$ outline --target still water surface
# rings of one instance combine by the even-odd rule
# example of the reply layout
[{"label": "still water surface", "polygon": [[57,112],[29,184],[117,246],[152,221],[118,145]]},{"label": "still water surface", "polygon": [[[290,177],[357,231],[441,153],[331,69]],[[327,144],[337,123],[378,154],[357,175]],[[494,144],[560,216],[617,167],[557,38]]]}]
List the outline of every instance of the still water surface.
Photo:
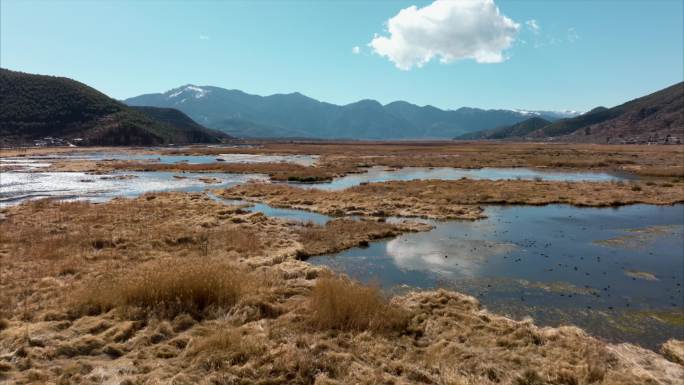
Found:
[{"label": "still water surface", "polygon": [[[408,287],[425,289],[444,287],[476,295],[489,309],[517,317],[532,315],[540,324],[576,324],[607,338],[637,342],[648,345],[655,344],[673,336],[684,337],[684,295],[682,289],[684,282],[684,205],[668,206],[637,205],[618,208],[579,208],[564,205],[487,207],[488,218],[477,221],[457,221],[435,222],[436,228],[429,232],[406,234],[389,240],[372,243],[369,247],[351,249],[335,254],[311,258],[309,262],[343,272],[363,282],[375,282],[388,291],[402,291]],[[659,316],[667,322],[658,321]]]},{"label": "still water surface", "polygon": [[629,174],[620,174],[585,172],[563,172],[524,168],[496,168],[464,169],[444,167],[431,168],[415,167],[407,167],[395,170],[375,166],[367,169],[367,173],[357,174],[350,174],[325,183],[301,184],[291,183],[298,187],[305,187],[329,190],[340,190],[366,183],[392,181],[425,180],[435,179],[440,180],[457,180],[463,178],[475,179],[498,180],[510,179],[562,181],[576,182],[581,181],[613,181],[631,179]]}]

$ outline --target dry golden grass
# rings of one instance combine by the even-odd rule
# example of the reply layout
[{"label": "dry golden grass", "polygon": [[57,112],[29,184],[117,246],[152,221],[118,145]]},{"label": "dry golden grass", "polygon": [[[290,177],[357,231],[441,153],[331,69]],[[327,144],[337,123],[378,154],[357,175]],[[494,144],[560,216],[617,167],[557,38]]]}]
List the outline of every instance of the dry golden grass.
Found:
[{"label": "dry golden grass", "polygon": [[202,318],[209,312],[224,311],[236,304],[246,290],[253,287],[253,279],[251,275],[235,266],[220,260],[204,258],[188,258],[186,259],[168,259],[151,262],[138,267],[134,271],[114,277],[99,278],[88,284],[74,296],[74,303],[80,314],[97,314],[115,308],[124,308],[142,311],[145,315],[155,314],[163,318],[172,318],[180,314],[189,314],[197,318]]},{"label": "dry golden grass", "polygon": [[[236,262],[243,261],[253,266],[274,264],[295,255],[304,256],[337,251],[378,238],[421,229],[413,226],[346,221],[332,223],[325,227],[313,226],[294,226],[215,201],[202,194],[167,193],[163,194],[149,194],[136,199],[116,199],[105,204],[83,202],[33,201],[5,209],[6,217],[0,221],[0,252],[2,275],[0,282],[0,317],[11,318],[14,314],[34,318],[58,305],[66,292],[62,288],[73,286],[103,275],[113,277],[120,273],[137,274],[135,266],[150,260],[173,257],[192,259],[222,259]],[[120,298],[107,304],[102,300],[102,309],[122,303]],[[148,280],[146,276],[133,275],[141,281]]]},{"label": "dry golden grass", "polygon": [[[21,148],[0,148],[0,156],[7,157],[17,157],[43,155],[62,154],[96,153],[103,152],[111,152],[113,147],[23,147]],[[115,147],[116,151],[128,153],[156,153],[152,150],[133,147]]]},{"label": "dry golden grass", "polygon": [[[195,147],[184,149],[165,150],[169,154],[189,154],[204,155],[230,153],[275,154],[313,154],[322,156],[318,163],[322,167],[334,167],[350,170],[362,165],[366,166],[377,165],[395,167],[417,166],[422,167],[456,167],[469,168],[492,167],[540,167],[545,168],[632,171],[645,175],[651,175],[648,170],[654,168],[664,170],[680,168],[684,160],[684,146],[608,145],[552,143],[456,142],[452,141],[390,142],[290,142],[284,143],[262,142],[252,148],[217,148]],[[674,172],[674,176],[682,173]]]},{"label": "dry golden grass", "polygon": [[264,342],[256,336],[243,334],[242,331],[229,328],[221,328],[200,339],[193,345],[187,353],[191,356],[200,356],[196,359],[204,367],[215,370],[225,366],[242,365],[249,361],[252,358],[261,356],[266,353],[266,346]]},{"label": "dry golden grass", "polygon": [[[655,177],[678,178],[684,178],[684,166],[680,165],[678,166],[674,165],[669,167],[657,166],[651,166],[633,169],[631,171],[639,175],[646,176]],[[679,159],[682,160],[684,163],[684,159]]]},{"label": "dry golden grass", "polygon": [[[232,261],[243,260],[256,265],[271,264],[297,252],[297,226],[289,226],[270,220],[259,214],[250,214],[239,208],[216,202],[201,194],[151,194],[133,200],[121,199],[104,204],[81,202],[36,201],[5,209],[6,218],[0,222],[0,253],[2,273],[0,300],[0,316],[11,318],[15,315],[34,318],[57,306],[66,292],[62,288],[76,285],[100,275],[114,276],[148,260],[173,256],[184,258],[224,258]],[[370,225],[355,226],[351,225],[338,238],[329,238],[330,244],[319,250],[335,251],[355,245],[376,235],[366,233]],[[396,234],[403,230],[393,226],[377,224],[378,232],[386,232],[383,227]],[[307,254],[318,252],[310,247]]]},{"label": "dry golden grass", "polygon": [[361,285],[344,277],[328,275],[318,278],[310,296],[310,308],[311,320],[314,326],[319,329],[333,329],[349,331],[364,331],[369,330],[378,332],[391,331],[402,331],[407,326],[409,315],[405,310],[389,304],[388,300],[382,295],[378,287]]},{"label": "dry golden grass", "polygon": [[311,256],[324,254],[338,251],[356,246],[364,246],[373,240],[395,236],[407,231],[422,230],[428,229],[419,226],[412,228],[405,225],[398,225],[381,222],[363,220],[338,219],[329,221],[324,226],[316,225],[309,223],[300,227],[295,231],[303,248],[298,252],[298,256],[303,259]]},{"label": "dry golden grass", "polygon": [[262,183],[249,183],[225,190],[220,194],[227,198],[257,201],[280,207],[288,207],[318,212],[334,216],[352,215],[425,217],[440,219],[477,219],[482,217],[484,211],[477,205],[494,204],[517,204],[540,205],[557,203],[596,207],[625,205],[639,203],[667,205],[684,202],[684,182],[660,183],[567,182],[510,180],[491,181],[487,180],[462,180],[452,181],[432,180],[394,181],[356,186],[342,191],[328,191]]},{"label": "dry golden grass", "polygon": [[[238,208],[211,202],[208,198],[200,194],[184,197],[172,194],[149,194],[134,200],[119,199],[105,205],[82,201],[68,202],[41,200],[27,202],[19,208],[9,208],[8,218],[0,223],[0,245],[14,255],[26,259],[58,259],[67,256],[80,256],[98,252],[105,255],[109,249],[115,249],[120,256],[124,255],[134,257],[143,250],[157,251],[181,248],[201,250],[206,242],[213,242],[224,251],[234,250],[241,253],[259,252],[261,247],[256,233],[243,228],[238,230],[235,226],[218,226],[220,222],[230,219],[233,214],[240,213]],[[188,218],[185,223],[171,210],[180,210]],[[32,215],[13,215],[19,210],[29,211]],[[149,226],[148,220],[155,220],[155,226]]]},{"label": "dry golden grass", "polygon": [[286,163],[236,164],[219,162],[211,164],[170,164],[110,161],[69,161],[57,162],[52,168],[57,171],[110,171],[114,169],[149,171],[260,173],[269,175],[273,180],[309,182],[323,181],[349,173],[364,172],[364,168],[369,166],[404,167],[445,167],[468,168],[497,167],[523,167],[547,169],[628,172],[643,176],[662,178],[684,178],[684,146],[606,145],[546,143],[514,143],[437,141],[433,142],[341,142],[259,143],[254,147],[195,147],[158,151],[164,154],[205,155],[233,153],[266,154],[304,154],[321,155],[316,165],[311,167]]},{"label": "dry golden grass", "polygon": [[35,317],[59,303],[65,294],[63,288],[75,285],[96,276],[121,272],[147,260],[175,256],[185,258],[222,258],[229,260],[263,258],[271,253],[275,258],[283,247],[296,245],[274,223],[262,217],[254,217],[237,207],[215,202],[202,194],[171,194],[151,194],[135,199],[117,199],[105,204],[79,202],[33,201],[4,210],[6,217],[0,223],[0,256],[2,273],[0,283],[0,316],[10,318],[15,314],[25,314]]},{"label": "dry golden grass", "polygon": [[222,162],[199,164],[178,163],[174,164],[166,164],[150,162],[98,162],[98,170],[158,171],[181,172],[216,172],[244,174],[248,173],[267,174],[272,180],[300,182],[318,182],[331,180],[335,177],[342,176],[353,170],[334,167],[310,167],[292,163],[228,163]]},{"label": "dry golden grass", "polygon": [[[341,277],[330,276],[294,257],[299,249],[343,248],[385,233],[385,223],[335,221],[329,227],[304,226],[272,219],[212,201],[201,194],[154,194],[134,200],[117,200],[104,204],[40,202],[9,208],[0,224],[3,312],[8,320],[0,331],[0,371],[8,383],[111,384],[330,384],[517,384],[520,380],[556,384],[640,384],[650,380],[675,385],[684,374],[683,368],[652,352],[629,345],[611,345],[592,339],[576,328],[538,328],[530,322],[518,322],[485,312],[474,298],[448,291],[417,292],[387,300],[376,288],[360,285]],[[88,316],[68,311],[72,305],[77,310],[115,310]]]},{"label": "dry golden grass", "polygon": [[669,339],[666,343],[662,345],[662,352],[670,361],[678,363],[684,366],[684,341],[673,339]]},{"label": "dry golden grass", "polygon": [[593,207],[626,205],[640,203],[667,205],[684,202],[684,182],[668,185],[648,185],[638,182],[570,182],[507,180],[492,181],[488,180],[462,180],[453,181],[437,181],[433,180],[421,181],[375,183],[363,186],[356,186],[348,190],[350,194],[358,196],[381,196],[398,200],[402,197],[418,198],[436,205],[462,204],[466,205],[487,204],[516,204],[539,205],[558,203]]}]

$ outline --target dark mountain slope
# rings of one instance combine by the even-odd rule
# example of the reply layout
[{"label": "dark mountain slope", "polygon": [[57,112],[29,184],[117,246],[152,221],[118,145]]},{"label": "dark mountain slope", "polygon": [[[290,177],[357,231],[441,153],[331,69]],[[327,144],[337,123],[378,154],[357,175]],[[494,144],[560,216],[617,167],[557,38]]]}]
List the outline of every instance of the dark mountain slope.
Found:
[{"label": "dark mountain slope", "polygon": [[181,142],[198,143],[212,143],[217,141],[217,139],[230,139],[230,136],[220,131],[209,129],[197,123],[181,111],[173,108],[164,108],[144,106],[128,107],[137,111],[153,119],[177,130],[185,138],[180,138]]},{"label": "dark mountain slope", "polygon": [[520,138],[526,137],[531,133],[550,124],[551,122],[545,119],[538,117],[533,117],[516,124],[491,130],[480,131],[463,135],[456,139],[497,139]]},{"label": "dark mountain slope", "polygon": [[[606,110],[600,110],[592,114],[592,120],[567,135],[562,139],[573,141],[604,142],[614,143],[629,142],[645,142],[649,141],[662,142],[666,137],[671,136],[677,137],[680,141],[684,139],[684,83],[681,82],[654,93]],[[543,135],[551,135],[556,134],[564,121],[560,121],[542,129]],[[575,118],[565,120],[574,122]]]},{"label": "dark mountain slope", "polygon": [[264,124],[256,123],[238,118],[229,118],[224,120],[216,122],[212,125],[222,132],[229,133],[234,136],[238,136],[246,138],[280,138],[284,137],[291,138],[306,138],[305,132],[287,129],[280,127],[271,126]]},{"label": "dark mountain slope", "polygon": [[684,140],[684,83],[680,83],[611,108],[598,107],[584,114],[571,118],[561,119],[554,122],[546,122],[542,119],[535,118],[508,126],[459,136],[458,139],[508,139],[525,138],[582,142],[605,143],[638,143],[649,142],[670,143]]},{"label": "dark mountain slope", "polygon": [[622,112],[617,109],[610,109],[603,107],[597,107],[586,113],[577,117],[569,119],[563,119],[540,129],[532,135],[537,136],[552,137],[570,134],[581,128],[608,120],[619,116]]},{"label": "dark mountain slope", "polygon": [[169,121],[165,122],[157,120],[144,112],[133,109],[81,83],[68,78],[29,74],[0,68],[0,137],[3,145],[24,143],[47,136],[69,139],[82,138],[84,144],[111,145],[152,145],[168,143],[189,143],[197,139],[202,142],[218,142],[221,138],[205,129],[200,130],[188,127],[177,127]]}]

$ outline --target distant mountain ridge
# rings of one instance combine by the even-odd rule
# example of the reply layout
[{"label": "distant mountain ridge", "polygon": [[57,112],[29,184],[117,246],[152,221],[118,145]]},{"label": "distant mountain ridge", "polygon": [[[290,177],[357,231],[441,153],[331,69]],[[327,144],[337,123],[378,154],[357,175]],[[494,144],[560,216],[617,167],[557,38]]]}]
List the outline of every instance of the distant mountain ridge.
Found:
[{"label": "distant mountain ridge", "polygon": [[2,145],[28,144],[44,137],[53,137],[68,140],[79,139],[79,143],[95,145],[144,145],[200,143],[217,143],[229,136],[203,127],[178,110],[160,109],[154,107],[132,108],[86,85],[69,78],[31,74],[4,69],[0,69],[0,141]]},{"label": "distant mountain ridge", "polygon": [[511,139],[556,140],[578,142],[609,143],[676,143],[684,141],[684,81],[669,87],[611,108],[597,107],[586,113],[572,118],[561,119],[554,122],[546,122],[531,119],[520,123],[491,130],[462,135],[457,139]]},{"label": "distant mountain ridge", "polygon": [[147,94],[123,100],[127,104],[133,106],[148,106],[176,108],[182,111],[198,122],[208,127],[221,130],[234,136],[249,137],[290,137],[332,139],[401,139],[424,138],[449,138],[469,132],[495,128],[520,122],[535,114],[549,120],[577,115],[573,112],[488,110],[466,107],[455,110],[443,110],[429,105],[421,107],[404,101],[397,101],[384,105],[374,100],[367,99],[345,105],[337,105],[316,100],[300,93],[278,94],[267,96],[252,95],[239,90],[231,90],[210,86],[199,86],[188,84],[163,93]]},{"label": "distant mountain ridge", "polygon": [[466,134],[458,137],[458,139],[496,139],[519,138],[526,137],[531,133],[552,123],[550,122],[551,121],[536,116],[515,124],[494,129],[475,132]]}]

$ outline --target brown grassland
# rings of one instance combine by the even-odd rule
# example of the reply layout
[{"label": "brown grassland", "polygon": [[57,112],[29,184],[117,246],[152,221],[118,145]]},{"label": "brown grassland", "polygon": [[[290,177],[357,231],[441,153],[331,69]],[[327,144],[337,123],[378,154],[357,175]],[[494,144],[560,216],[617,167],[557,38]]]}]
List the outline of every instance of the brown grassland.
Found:
[{"label": "brown grassland", "polygon": [[0,333],[0,378],[13,383],[90,384],[350,384],[587,384],[678,383],[684,368],[652,352],[629,344],[613,345],[594,339],[575,327],[539,328],[529,320],[516,321],[489,313],[472,297],[448,291],[417,292],[389,299],[373,286],[364,286],[301,261],[300,257],[349,247],[404,231],[425,230],[425,226],[339,219],[324,226],[287,222],[216,202],[203,194],[165,193],[103,203],[36,201],[4,209],[0,229],[0,257],[2,272],[2,329]]},{"label": "brown grassland", "polygon": [[271,180],[280,181],[313,182],[329,181],[336,177],[348,174],[351,170],[337,167],[310,167],[289,163],[225,163],[221,162],[205,164],[169,164],[133,162],[114,162],[105,164],[100,163],[100,167],[96,168],[97,171],[110,170],[147,171],[192,172],[211,172],[234,173],[241,174],[252,173],[265,174],[269,176]]},{"label": "brown grassland", "polygon": [[208,155],[230,153],[277,154],[307,154],[320,156],[319,166],[351,169],[376,165],[396,168],[407,167],[447,167],[470,168],[495,167],[524,167],[575,170],[627,171],[644,176],[684,177],[684,146],[606,145],[582,144],[537,143],[423,141],[419,142],[314,142],[254,143],[253,148],[218,148],[196,147],[165,150],[164,154]]},{"label": "brown grassland", "polygon": [[483,217],[483,209],[478,205],[493,204],[517,204],[538,205],[560,203],[581,206],[616,206],[639,203],[667,205],[684,202],[684,181],[668,182],[562,182],[511,180],[494,181],[461,179],[456,181],[430,180],[393,181],[356,186],[342,191],[327,191],[315,189],[305,189],[284,185],[264,183],[250,183],[233,187],[219,192],[225,198],[264,202],[277,207],[287,207],[313,211],[335,216],[353,215],[421,217],[439,219],[477,219]]},{"label": "brown grassland", "polygon": [[[581,170],[617,172],[626,172],[646,177],[669,178],[684,178],[684,146],[607,145],[540,143],[496,143],[439,141],[435,142],[374,142],[252,143],[251,147],[193,147],[154,150],[126,149],[116,151],[155,153],[167,155],[216,155],[233,153],[291,155],[296,154],[319,155],[319,159],[315,165],[310,167],[289,163],[233,164],[222,162],[203,164],[184,164],[166,165],[153,162],[126,161],[57,161],[50,169],[57,171],[79,171],[102,172],[114,170],[131,170],[146,171],[261,173],[269,175],[273,180],[310,182],[323,181],[349,173],[365,172],[366,167],[383,166],[392,168],[413,167],[446,167],[469,168],[498,167],[524,167],[572,171]],[[2,156],[24,156],[46,153],[40,149],[24,151],[3,150]],[[78,149],[71,152],[90,151],[86,149]]]},{"label": "brown grassland", "polygon": [[[684,201],[684,146],[601,146],[595,145],[419,142],[415,143],[313,143],[258,143],[252,148],[190,148],[155,150],[167,154],[203,154],[248,153],[321,155],[314,167],[280,163],[254,164],[164,165],[152,162],[89,161],[57,162],[52,169],[103,172],[115,169],[263,173],[277,180],[315,181],[364,170],[367,166],[532,167],[632,172],[651,177],[632,182],[454,181],[419,181],[372,183],[341,191],[325,191],[265,183],[250,183],[217,192],[224,197],[264,202],[280,207],[293,207],[341,217],[353,215],[374,217],[363,221],[340,217],[323,225],[286,221],[220,202],[203,193],[158,193],[100,203],[43,200],[27,202],[0,210],[0,383],[35,384],[176,384],[388,384],[487,385],[682,384],[684,346],[673,339],[663,346],[663,355],[629,344],[612,344],[592,337],[574,326],[538,327],[529,319],[518,321],[487,312],[473,297],[447,290],[413,292],[389,298],[376,287],[363,285],[303,261],[309,257],[367,244],[373,240],[431,227],[417,222],[388,223],[381,218],[389,216],[477,219],[483,216],[483,204],[539,204],[562,203],[584,206],[599,206],[644,203],[666,205]],[[29,156],[32,151],[1,154]]]}]

